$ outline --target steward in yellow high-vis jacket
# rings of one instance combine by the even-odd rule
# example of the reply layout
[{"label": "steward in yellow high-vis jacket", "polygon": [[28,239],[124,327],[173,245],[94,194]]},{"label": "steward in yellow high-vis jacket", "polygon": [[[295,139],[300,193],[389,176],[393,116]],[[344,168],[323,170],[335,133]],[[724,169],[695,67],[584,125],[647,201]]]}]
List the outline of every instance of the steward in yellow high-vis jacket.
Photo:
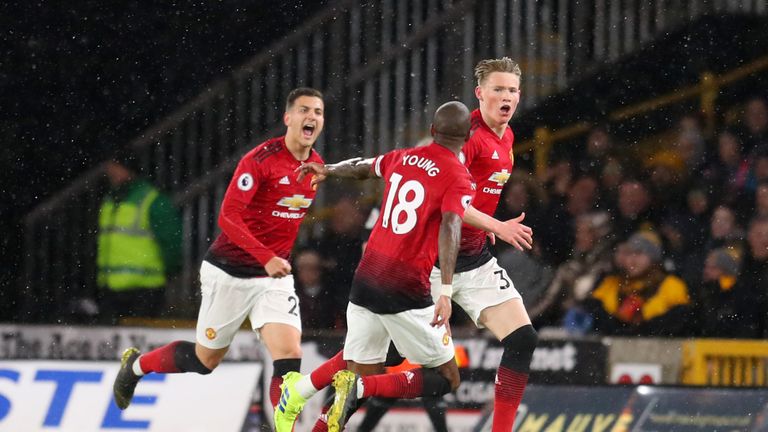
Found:
[{"label": "steward in yellow high-vis jacket", "polygon": [[107,321],[117,322],[123,316],[156,317],[164,306],[164,289],[170,276],[179,270],[181,262],[181,220],[170,199],[146,180],[138,177],[132,164],[124,159],[106,162],[106,171],[112,187],[104,199],[100,208],[97,261],[98,265],[98,284],[101,289],[100,315]]}]

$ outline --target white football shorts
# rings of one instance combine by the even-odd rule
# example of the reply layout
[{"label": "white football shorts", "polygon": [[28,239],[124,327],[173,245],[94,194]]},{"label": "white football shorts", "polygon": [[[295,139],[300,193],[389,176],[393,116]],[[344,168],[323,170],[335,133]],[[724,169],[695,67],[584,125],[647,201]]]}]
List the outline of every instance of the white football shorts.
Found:
[{"label": "white football shorts", "polygon": [[372,364],[383,363],[386,359],[390,341],[392,341],[400,354],[411,362],[428,368],[437,367],[451,360],[455,354],[452,338],[448,335],[444,326],[433,327],[429,324],[434,316],[434,305],[421,309],[415,309],[393,314],[376,314],[365,308],[349,302],[346,313],[348,328],[342,358],[362,364]]},{"label": "white football shorts", "polygon": [[[455,273],[453,279],[453,291],[452,300],[462,308],[474,322],[479,329],[485,327],[478,322],[481,312],[486,308],[500,304],[512,299],[522,298],[515,288],[505,269],[499,266],[495,257],[476,269],[460,273]],[[441,285],[440,268],[433,267],[430,278],[432,296],[435,301],[440,297]]]},{"label": "white football shorts", "polygon": [[294,288],[294,280],[292,275],[277,279],[268,277],[252,278],[236,278],[204,260],[200,270],[200,277],[202,298],[196,328],[196,341],[209,349],[220,349],[230,345],[236,333],[246,318],[249,318],[253,330],[257,331],[267,323],[281,323],[290,325],[302,331],[299,301]]}]

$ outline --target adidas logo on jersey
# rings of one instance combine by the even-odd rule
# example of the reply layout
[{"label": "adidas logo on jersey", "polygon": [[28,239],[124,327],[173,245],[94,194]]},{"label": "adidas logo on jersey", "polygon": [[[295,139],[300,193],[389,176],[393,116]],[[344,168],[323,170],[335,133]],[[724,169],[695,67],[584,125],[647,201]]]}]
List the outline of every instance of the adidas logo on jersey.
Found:
[{"label": "adidas logo on jersey", "polygon": [[499,159],[499,155],[495,149],[491,158],[497,160]]},{"label": "adidas logo on jersey", "polygon": [[289,185],[290,184],[290,180],[289,180],[288,176],[284,176],[279,180],[279,184],[285,185]]}]

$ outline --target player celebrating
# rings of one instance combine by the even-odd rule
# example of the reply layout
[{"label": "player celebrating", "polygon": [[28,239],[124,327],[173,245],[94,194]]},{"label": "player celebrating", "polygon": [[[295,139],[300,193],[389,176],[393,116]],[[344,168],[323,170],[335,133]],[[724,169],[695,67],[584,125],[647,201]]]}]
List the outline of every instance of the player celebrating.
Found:
[{"label": "player celebrating", "polygon": [[[498,265],[490,250],[486,232],[490,232],[519,249],[531,249],[532,231],[522,223],[525,214],[505,222],[501,222],[491,217],[498,205],[501,190],[508,179],[513,166],[512,148],[514,136],[508,124],[519,103],[521,71],[517,63],[506,57],[480,61],[475,68],[477,83],[475,94],[479,101],[479,109],[473,111],[471,137],[462,150],[465,162],[478,188],[475,199],[465,215],[460,250],[453,282],[454,290],[453,300],[465,310],[478,327],[487,327],[503,344],[504,350],[496,378],[493,425],[493,431],[510,431],[527,382],[530,362],[537,342],[537,337],[519,294],[515,289],[505,270]],[[282,418],[294,419],[303,406],[306,398],[330,384],[333,374],[344,366],[343,355],[342,351],[305,377],[298,374],[289,374],[283,387],[296,387],[289,397],[284,397],[287,415],[281,412],[276,413]],[[330,175],[342,175],[348,172],[347,166],[369,162],[356,158],[327,166]],[[438,298],[440,290],[440,271],[436,266],[431,275],[433,298]],[[322,182],[327,174],[319,172],[314,182]],[[323,430],[320,420],[314,431]]]},{"label": "player celebrating", "polygon": [[[469,174],[457,156],[468,135],[470,123],[469,110],[460,102],[449,102],[435,112],[432,131],[435,141],[428,146],[394,151],[366,163],[348,164],[333,173],[348,177],[383,177],[387,184],[382,203],[382,210],[354,277],[347,313],[348,327],[343,356],[350,370],[337,373],[334,378],[336,399],[328,414],[328,430],[340,430],[359,399],[373,396],[413,398],[424,395],[439,396],[454,390],[459,384],[458,369],[454,360],[454,350],[447,325],[451,310],[451,281],[460,239],[461,219],[474,194]],[[396,374],[371,375],[382,373],[390,341],[411,361],[425,367]],[[430,269],[438,256],[441,264],[443,295],[433,304],[429,281]],[[286,416],[283,403],[276,408],[276,426],[278,431],[291,430],[296,415]],[[328,174],[328,168],[317,164],[304,164],[302,173]],[[283,396],[290,397],[290,388]]]},{"label": "player celebrating", "polygon": [[322,163],[322,159],[312,148],[324,127],[324,104],[322,94],[313,88],[297,88],[289,93],[283,120],[287,128],[284,136],[271,139],[255,147],[240,160],[224,197],[218,221],[222,232],[208,250],[200,270],[202,299],[196,329],[196,343],[176,341],[141,356],[137,348],[129,348],[123,353],[121,367],[113,386],[115,402],[123,410],[130,404],[137,382],[147,373],[178,373],[193,372],[205,375],[211,373],[223,359],[239,327],[247,317],[272,356],[274,369],[270,390],[273,407],[277,402],[283,375],[291,371],[299,371],[301,359],[301,324],[298,301],[288,259],[301,222],[315,195],[315,187],[310,184],[310,179],[296,180],[295,170],[304,162]]},{"label": "player celebrating", "polygon": [[[502,344],[504,349],[496,377],[493,422],[492,430],[496,432],[512,430],[516,413],[527,383],[530,364],[538,338],[520,296],[504,269],[499,266],[492,254],[484,231],[465,224],[462,229],[462,241],[453,282],[454,292],[453,300],[467,313],[477,326],[488,328]],[[515,61],[505,58],[481,60],[475,68],[476,87],[475,94],[479,102],[479,109],[472,112],[472,136],[463,149],[466,165],[477,185],[477,193],[472,206],[482,213],[492,215],[497,208],[502,188],[508,178],[513,167],[513,133],[508,124],[517,107],[520,97],[521,70]],[[439,282],[439,270],[433,269],[431,278],[433,289]]]}]

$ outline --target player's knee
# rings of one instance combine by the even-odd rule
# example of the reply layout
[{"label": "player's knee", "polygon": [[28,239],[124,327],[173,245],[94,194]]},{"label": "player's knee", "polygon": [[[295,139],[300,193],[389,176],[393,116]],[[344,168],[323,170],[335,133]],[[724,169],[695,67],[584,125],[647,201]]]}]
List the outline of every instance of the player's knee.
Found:
[{"label": "player's knee", "polygon": [[502,364],[511,369],[528,373],[532,357],[538,341],[538,335],[531,325],[525,325],[512,332],[501,341],[504,348],[504,352],[502,358]]},{"label": "player's knee", "polygon": [[460,384],[460,378],[458,373],[454,374],[452,374],[446,377],[445,377],[448,382],[450,390],[450,392],[455,392],[458,388]]},{"label": "player's knee", "polygon": [[506,349],[512,349],[515,351],[522,353],[533,353],[536,347],[538,340],[538,334],[530,324],[521,327],[511,333],[501,341]]}]

